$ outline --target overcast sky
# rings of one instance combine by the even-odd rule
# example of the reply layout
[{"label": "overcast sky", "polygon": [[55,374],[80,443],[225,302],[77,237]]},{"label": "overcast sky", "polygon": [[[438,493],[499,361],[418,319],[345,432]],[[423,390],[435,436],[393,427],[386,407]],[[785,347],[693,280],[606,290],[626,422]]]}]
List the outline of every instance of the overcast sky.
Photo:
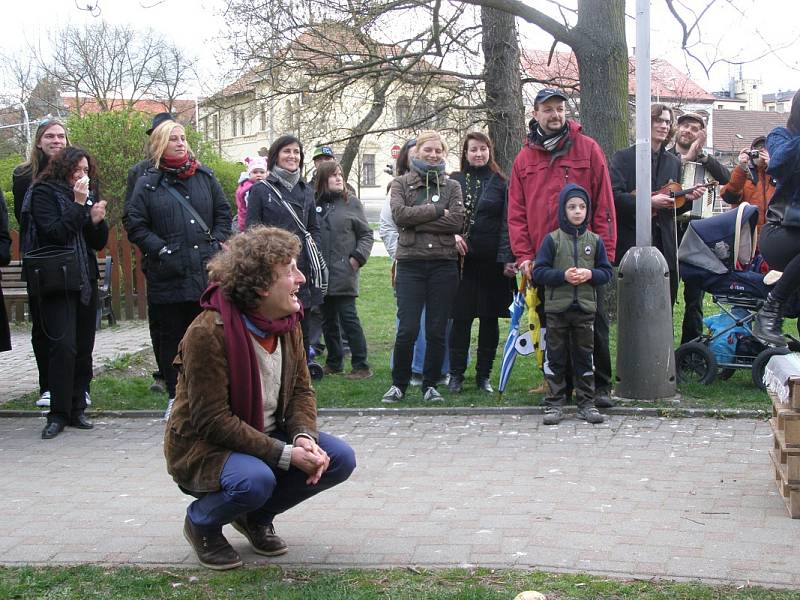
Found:
[{"label": "overcast sky", "polygon": [[[742,10],[741,14],[730,8],[729,0],[720,0],[704,18],[702,32],[706,47],[696,49],[708,63],[715,58],[752,59],[784,45],[790,46],[742,67],[744,78],[762,79],[762,93],[797,89],[800,85],[800,46],[798,42],[796,19],[790,9],[797,6],[796,0],[732,0]],[[129,24],[136,28],[151,27],[204,61],[207,73],[219,73],[212,50],[219,45],[214,41],[224,28],[223,17],[218,14],[224,0],[99,0],[103,18],[114,24]],[[47,35],[47,31],[68,23],[75,24],[93,21],[92,15],[76,8],[76,1],[83,6],[93,0],[34,0],[29,5],[17,1],[5,8],[12,16],[0,21],[0,49],[5,54]],[[709,79],[699,65],[680,51],[680,27],[667,11],[664,0],[653,0],[651,22],[651,58],[664,58],[689,75],[709,92],[727,87],[729,76],[738,74],[738,68],[720,64],[713,68]],[[538,48],[549,48],[551,40],[536,27],[523,25],[521,30],[526,46]],[[553,12],[553,4],[545,0],[528,0],[533,6]],[[628,35],[629,47],[635,43],[635,22],[628,18]],[[633,16],[635,12],[635,0],[628,0],[627,14]],[[685,4],[692,6],[706,4],[695,0],[685,0]]]}]

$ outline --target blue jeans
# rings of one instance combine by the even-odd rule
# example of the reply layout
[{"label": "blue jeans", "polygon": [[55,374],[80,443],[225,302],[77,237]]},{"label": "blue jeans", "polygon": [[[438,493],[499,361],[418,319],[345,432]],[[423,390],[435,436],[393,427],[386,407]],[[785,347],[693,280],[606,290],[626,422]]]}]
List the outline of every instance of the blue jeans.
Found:
[{"label": "blue jeans", "polygon": [[[413,348],[412,369],[412,373],[420,374],[423,372],[426,346],[425,341],[425,311],[423,307],[420,321],[420,325],[417,337]],[[452,325],[452,320],[448,320],[445,341],[445,351],[442,366],[442,377],[450,372],[450,366],[448,342]],[[394,352],[390,352],[390,361],[389,365],[392,370],[394,367]],[[396,330],[399,326],[399,319],[396,319]]]},{"label": "blue jeans", "polygon": [[[187,514],[192,523],[200,530],[219,531],[222,526],[245,514],[249,521],[263,525],[271,524],[275,516],[293,507],[307,499],[346,480],[355,468],[356,464],[354,451],[346,442],[326,433],[319,432],[319,446],[330,456],[330,466],[316,485],[306,485],[307,474],[293,466],[287,471],[271,467],[255,456],[234,452],[230,455],[223,468],[220,478],[221,490],[203,495],[189,505]],[[281,432],[273,432],[270,436],[288,442],[287,436]]]},{"label": "blue jeans", "polygon": [[394,366],[392,372],[393,385],[405,391],[410,380],[414,344],[419,334],[422,310],[426,310],[425,332],[426,344],[423,374],[423,389],[436,386],[442,372],[447,324],[458,283],[457,260],[408,260],[397,262],[396,288],[399,324],[394,349]]}]

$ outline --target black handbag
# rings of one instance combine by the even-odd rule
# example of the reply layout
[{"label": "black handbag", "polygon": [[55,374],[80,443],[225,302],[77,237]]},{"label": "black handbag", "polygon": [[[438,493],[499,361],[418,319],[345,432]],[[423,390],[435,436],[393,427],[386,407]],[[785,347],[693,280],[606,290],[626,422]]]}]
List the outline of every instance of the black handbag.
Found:
[{"label": "black handbag", "polygon": [[80,269],[75,248],[56,246],[43,246],[25,253],[22,260],[23,274],[28,284],[31,295],[40,297],[58,293],[65,293],[71,291],[79,291],[81,286]]}]

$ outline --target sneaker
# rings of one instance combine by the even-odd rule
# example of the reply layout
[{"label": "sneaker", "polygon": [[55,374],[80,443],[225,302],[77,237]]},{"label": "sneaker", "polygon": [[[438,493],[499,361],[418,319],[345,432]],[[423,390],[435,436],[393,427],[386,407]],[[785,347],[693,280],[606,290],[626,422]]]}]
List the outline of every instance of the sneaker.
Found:
[{"label": "sneaker", "polygon": [[199,531],[186,515],[183,531],[184,536],[196,553],[201,564],[206,567],[215,570],[226,570],[238,567],[243,564],[239,555],[229,543],[220,530],[210,534]]},{"label": "sneaker", "polygon": [[615,403],[608,391],[599,391],[595,393],[594,403],[595,408],[610,408],[615,406]]},{"label": "sneaker", "polygon": [[168,401],[168,405],[165,411],[164,416],[164,420],[168,420],[171,414],[171,413],[175,399],[176,398],[170,398]]},{"label": "sneaker", "polygon": [[343,369],[339,368],[340,369],[335,369],[331,367],[326,364],[326,365],[323,366],[322,371],[324,375],[340,375],[344,373]]},{"label": "sneaker", "polygon": [[411,379],[410,380],[410,384],[411,386],[420,387],[422,384],[422,375],[418,373],[412,373]]},{"label": "sneaker", "polygon": [[428,387],[425,391],[422,399],[426,402],[436,402],[443,401],[444,399],[435,387]]},{"label": "sneaker", "polygon": [[591,424],[598,424],[604,422],[604,418],[602,414],[593,406],[583,408],[579,408],[576,414],[577,418],[585,421]]},{"label": "sneaker", "polygon": [[275,534],[274,526],[272,524],[266,525],[260,525],[250,522],[245,515],[234,520],[231,524],[234,528],[247,538],[256,553],[266,556],[277,556],[285,554],[288,550],[288,546],[282,538]]},{"label": "sneaker", "polygon": [[403,399],[404,393],[396,386],[392,385],[385,394],[381,397],[381,402],[386,403],[394,403],[399,401]]},{"label": "sneaker", "polygon": [[450,375],[449,373],[447,374],[443,374],[437,383],[437,385],[446,386],[449,384],[450,379]]},{"label": "sneaker", "polygon": [[369,378],[373,375],[372,371],[368,368],[361,368],[359,369],[354,369],[344,377],[349,380],[360,380]]},{"label": "sneaker", "polygon": [[35,405],[39,407],[50,407],[50,391],[46,390],[41,394],[40,398],[36,401]]},{"label": "sneaker", "polygon": [[562,409],[558,407],[547,407],[544,412],[543,423],[545,425],[556,425],[560,423],[564,418]]},{"label": "sneaker", "polygon": [[87,392],[89,391],[85,392],[85,401],[87,406],[91,406],[91,400],[89,392]]}]

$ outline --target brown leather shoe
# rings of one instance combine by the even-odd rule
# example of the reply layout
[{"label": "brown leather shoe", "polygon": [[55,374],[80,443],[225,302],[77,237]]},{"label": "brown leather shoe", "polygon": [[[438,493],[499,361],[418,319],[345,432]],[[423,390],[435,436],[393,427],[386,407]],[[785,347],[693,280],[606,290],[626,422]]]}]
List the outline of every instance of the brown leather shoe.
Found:
[{"label": "brown leather shoe", "polygon": [[205,534],[197,530],[187,515],[184,522],[183,534],[195,551],[201,564],[206,567],[213,570],[228,570],[238,567],[243,564],[239,555],[229,543],[220,530],[212,534]]},{"label": "brown leather shoe", "polygon": [[361,380],[366,379],[372,376],[373,374],[371,370],[367,368],[362,368],[358,369],[354,369],[344,377],[349,380]]},{"label": "brown leather shoe", "polygon": [[275,534],[274,525],[259,525],[254,523],[250,523],[246,516],[242,516],[233,521],[231,525],[248,539],[256,553],[266,556],[276,556],[284,554],[288,551],[288,547],[284,540]]},{"label": "brown leather shoe", "polygon": [[323,366],[322,371],[324,375],[341,375],[344,373],[343,369],[339,369],[337,370],[332,368],[327,365]]}]

